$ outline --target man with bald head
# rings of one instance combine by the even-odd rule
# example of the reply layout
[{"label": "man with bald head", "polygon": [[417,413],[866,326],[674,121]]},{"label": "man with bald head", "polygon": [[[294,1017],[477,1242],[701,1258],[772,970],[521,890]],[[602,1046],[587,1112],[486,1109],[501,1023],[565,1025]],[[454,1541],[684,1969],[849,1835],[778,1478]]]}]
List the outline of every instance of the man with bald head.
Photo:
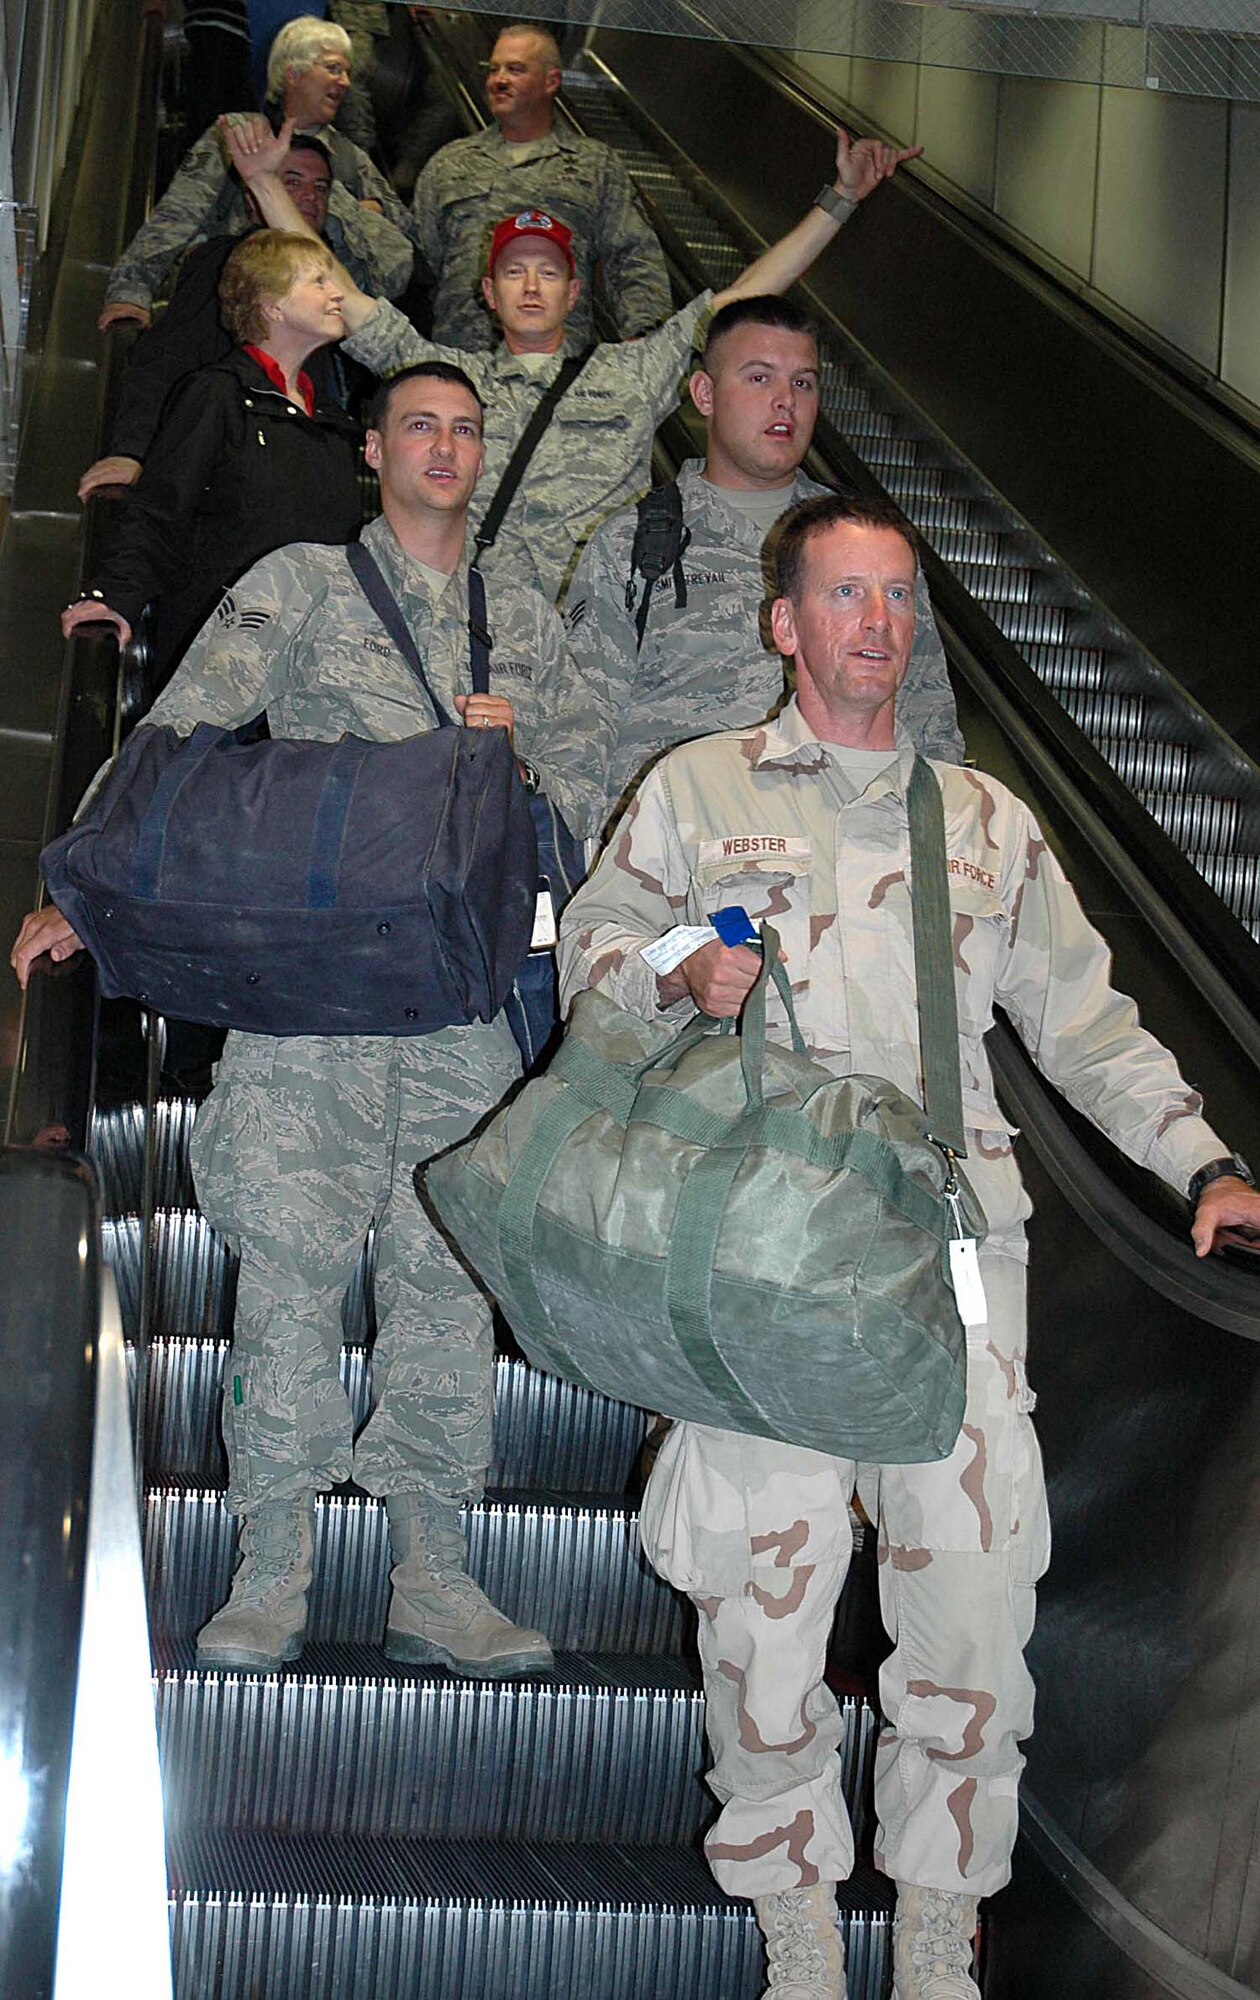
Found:
[{"label": "man with bald head", "polygon": [[555,121],[554,105],[562,77],[560,51],[550,31],[523,22],[503,29],[488,64],[487,98],[493,121],[483,132],[447,144],[431,158],[417,180],[413,204],[422,252],[435,279],[433,340],[452,347],[483,350],[494,345],[496,327],[483,305],[480,286],[491,229],[512,211],[541,210],[555,215],[574,234],[582,290],[567,327],[571,345],[579,350],[593,339],[590,299],[596,264],[600,267],[621,335],[631,338],[661,324],[673,311],[663,254],[617,153],[601,141],[581,136]]}]

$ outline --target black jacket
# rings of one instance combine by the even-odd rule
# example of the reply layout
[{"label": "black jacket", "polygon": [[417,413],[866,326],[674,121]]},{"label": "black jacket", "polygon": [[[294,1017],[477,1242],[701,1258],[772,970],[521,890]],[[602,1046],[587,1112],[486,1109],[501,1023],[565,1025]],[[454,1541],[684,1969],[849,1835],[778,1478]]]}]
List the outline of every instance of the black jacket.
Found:
[{"label": "black jacket", "polygon": [[160,673],[172,665],[233,582],[259,558],[291,542],[344,543],[356,538],[361,521],[359,429],[339,410],[317,404],[312,417],[273,385],[260,365],[238,347],[220,362],[196,372],[173,391],[137,484],[127,494],[107,558],[83,587],[135,625],[146,602],[159,599],[155,668]]},{"label": "black jacket", "polygon": [[[225,262],[243,236],[216,236],[190,250],[181,262],[179,277],[169,302],[151,326],[136,339],[122,375],[109,430],[108,453],[146,460],[169,393],[186,376],[231,354],[234,344],[221,319],[218,286]],[[344,407],[347,401],[347,371],[336,344],[313,353],[307,366],[319,402]]]}]

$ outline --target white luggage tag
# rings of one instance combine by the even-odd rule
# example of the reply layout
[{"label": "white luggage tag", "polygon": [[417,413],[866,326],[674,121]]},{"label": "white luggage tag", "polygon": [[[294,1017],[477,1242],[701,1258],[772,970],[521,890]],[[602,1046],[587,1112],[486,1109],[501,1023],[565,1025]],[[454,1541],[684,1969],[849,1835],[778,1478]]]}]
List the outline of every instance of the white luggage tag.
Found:
[{"label": "white luggage tag", "polygon": [[[978,1244],[976,1239],[965,1234],[957,1186],[947,1183],[944,1192],[953,1220],[953,1234],[948,1245],[950,1276],[960,1318],[966,1328],[980,1327],[988,1325],[987,1302],[978,1260]],[[954,1179],[951,1155],[950,1182]]]},{"label": "white luggage tag", "polygon": [[640,949],[640,955],[659,976],[664,977],[700,947],[715,940],[717,933],[711,924],[697,926],[677,926]]},{"label": "white luggage tag", "polygon": [[530,952],[554,949],[559,941],[555,907],[548,880],[542,877],[536,898],[536,910],[530,945]]}]

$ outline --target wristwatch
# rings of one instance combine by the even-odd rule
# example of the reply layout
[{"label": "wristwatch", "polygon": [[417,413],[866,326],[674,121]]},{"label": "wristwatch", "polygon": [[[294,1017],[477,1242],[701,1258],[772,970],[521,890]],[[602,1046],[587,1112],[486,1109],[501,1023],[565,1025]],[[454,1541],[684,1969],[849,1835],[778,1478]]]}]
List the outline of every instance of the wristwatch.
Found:
[{"label": "wristwatch", "polygon": [[1239,1157],[1231,1155],[1214,1159],[1204,1164],[1190,1178],[1187,1188],[1187,1197],[1192,1207],[1196,1207],[1206,1187],[1221,1178],[1236,1177],[1252,1187],[1256,1186],[1256,1178],[1249,1166]]},{"label": "wristwatch", "polygon": [[859,204],[856,199],[843,194],[831,184],[826,184],[815,197],[813,205],[821,208],[835,220],[844,221]]}]

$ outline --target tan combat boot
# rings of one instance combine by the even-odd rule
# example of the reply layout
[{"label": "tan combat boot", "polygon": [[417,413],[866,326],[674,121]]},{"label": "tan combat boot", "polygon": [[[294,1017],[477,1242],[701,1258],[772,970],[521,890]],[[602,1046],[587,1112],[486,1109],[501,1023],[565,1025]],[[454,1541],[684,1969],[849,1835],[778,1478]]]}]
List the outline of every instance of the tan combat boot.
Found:
[{"label": "tan combat boot", "polygon": [[979,1988],[971,1977],[972,1945],[977,1926],[978,1900],[962,1894],[898,1883],[898,1900],[893,1932],[894,1983],[892,2000],[980,2000]]},{"label": "tan combat boot", "polygon": [[242,1516],[239,1539],[239,1558],[227,1603],[198,1633],[196,1663],[202,1668],[271,1671],[301,1655],[305,1637],[308,1593],[312,1577],[314,1510],[312,1497],[297,1501],[274,1501],[263,1504]]},{"label": "tan combat boot", "polygon": [[412,1664],[436,1664],[470,1677],[501,1678],[550,1672],[555,1664],[551,1648],[543,1633],[516,1626],[495,1607],[467,1574],[465,1541],[456,1504],[413,1493],[387,1496],[386,1504],[394,1566],[391,1571],[392,1590],[384,1646],[387,1658]]},{"label": "tan combat boot", "polygon": [[770,1979],[762,2000],[847,2000],[843,1942],[839,1927],[834,1883],[822,1884],[776,1892],[754,1899],[755,1913],[765,1940]]}]

